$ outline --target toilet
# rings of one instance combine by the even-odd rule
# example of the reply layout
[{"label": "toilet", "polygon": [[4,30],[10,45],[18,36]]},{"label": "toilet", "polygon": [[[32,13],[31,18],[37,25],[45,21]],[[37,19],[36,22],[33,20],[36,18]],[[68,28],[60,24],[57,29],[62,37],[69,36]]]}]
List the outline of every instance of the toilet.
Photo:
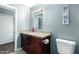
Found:
[{"label": "toilet", "polygon": [[76,43],[75,41],[71,41],[63,39],[61,39],[57,38],[56,40],[57,46],[57,50],[59,54],[74,54]]}]

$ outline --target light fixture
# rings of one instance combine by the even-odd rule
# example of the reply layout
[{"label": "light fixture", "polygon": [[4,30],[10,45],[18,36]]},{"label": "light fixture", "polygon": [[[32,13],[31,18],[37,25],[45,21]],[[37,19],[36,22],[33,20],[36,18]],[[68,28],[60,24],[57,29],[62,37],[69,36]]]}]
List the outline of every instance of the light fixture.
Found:
[{"label": "light fixture", "polygon": [[40,8],[35,10],[31,13],[35,14],[38,14],[43,11],[43,8]]}]

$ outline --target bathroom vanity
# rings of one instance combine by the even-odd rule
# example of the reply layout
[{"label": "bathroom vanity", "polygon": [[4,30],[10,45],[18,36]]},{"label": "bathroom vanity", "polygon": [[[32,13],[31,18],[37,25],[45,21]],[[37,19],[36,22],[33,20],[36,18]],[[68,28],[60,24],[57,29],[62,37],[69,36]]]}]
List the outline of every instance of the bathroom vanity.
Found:
[{"label": "bathroom vanity", "polygon": [[51,37],[50,33],[46,33],[34,32],[22,32],[21,35],[21,46],[23,50],[27,53],[34,54],[49,54],[50,52],[50,35]]}]

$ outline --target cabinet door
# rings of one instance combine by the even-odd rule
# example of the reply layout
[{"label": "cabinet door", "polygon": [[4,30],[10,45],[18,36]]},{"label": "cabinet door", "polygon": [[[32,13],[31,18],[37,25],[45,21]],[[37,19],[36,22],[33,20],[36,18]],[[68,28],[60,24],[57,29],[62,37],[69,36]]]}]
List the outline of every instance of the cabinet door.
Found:
[{"label": "cabinet door", "polygon": [[42,40],[49,39],[49,43],[48,44],[44,44],[44,43],[43,41],[41,46],[42,48],[42,52],[45,54],[49,54],[50,52],[50,37],[46,37],[48,38],[45,38]]},{"label": "cabinet door", "polygon": [[35,42],[34,44],[34,38],[30,37],[30,44],[28,45],[29,47],[29,53],[34,53],[34,46]]},{"label": "cabinet door", "polygon": [[26,35],[25,38],[25,43],[24,48],[25,46],[25,50],[28,54],[30,51],[30,43],[31,39],[30,36]]},{"label": "cabinet door", "polygon": [[23,49],[24,50],[28,52],[29,52],[29,50],[30,38],[28,35],[22,34],[21,35],[21,46]]},{"label": "cabinet door", "polygon": [[41,46],[42,42],[41,39],[37,38],[35,38],[35,53],[37,54],[41,54],[42,53],[42,49]]},{"label": "cabinet door", "polygon": [[39,44],[35,44],[35,53],[37,54],[41,54],[42,52],[41,45]]}]

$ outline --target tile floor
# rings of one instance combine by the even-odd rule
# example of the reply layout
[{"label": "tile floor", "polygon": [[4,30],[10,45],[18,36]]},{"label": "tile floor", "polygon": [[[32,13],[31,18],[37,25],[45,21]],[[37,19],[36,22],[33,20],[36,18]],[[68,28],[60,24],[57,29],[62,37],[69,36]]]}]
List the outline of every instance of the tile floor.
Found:
[{"label": "tile floor", "polygon": [[26,52],[21,49],[18,49],[18,50],[14,52],[14,43],[12,41],[11,43],[7,43],[7,44],[0,45],[0,54],[26,54]]},{"label": "tile floor", "polygon": [[0,54],[6,54],[10,53],[14,51],[14,43],[12,41],[11,43],[7,43],[7,44],[0,45]]}]

